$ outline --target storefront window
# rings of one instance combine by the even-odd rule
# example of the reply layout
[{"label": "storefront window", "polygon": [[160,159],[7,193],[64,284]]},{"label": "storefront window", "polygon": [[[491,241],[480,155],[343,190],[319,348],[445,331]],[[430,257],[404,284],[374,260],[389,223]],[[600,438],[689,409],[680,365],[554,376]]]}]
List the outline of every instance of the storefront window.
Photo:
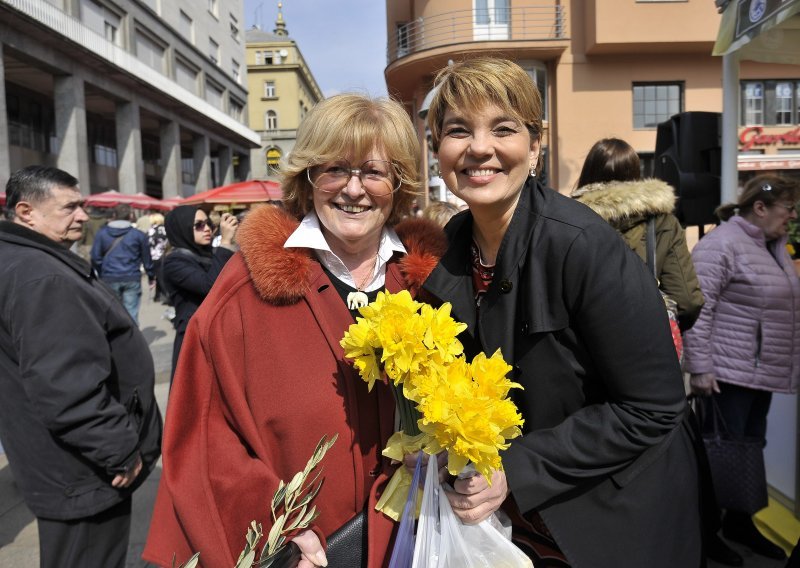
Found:
[{"label": "storefront window", "polygon": [[766,126],[789,125],[797,124],[800,119],[798,108],[800,101],[800,81],[788,80],[769,80],[765,81],[742,81],[741,86],[741,109],[740,126]]}]

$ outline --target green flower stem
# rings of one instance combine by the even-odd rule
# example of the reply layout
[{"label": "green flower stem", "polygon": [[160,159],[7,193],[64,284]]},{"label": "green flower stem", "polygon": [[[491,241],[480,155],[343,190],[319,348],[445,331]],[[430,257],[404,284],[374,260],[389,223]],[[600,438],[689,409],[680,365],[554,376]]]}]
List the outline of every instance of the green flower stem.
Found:
[{"label": "green flower stem", "polygon": [[407,435],[414,436],[419,435],[421,432],[418,427],[418,421],[421,416],[414,403],[406,398],[403,393],[403,388],[402,384],[396,386],[393,381],[390,381],[396,405],[397,411],[399,415],[401,428]]}]

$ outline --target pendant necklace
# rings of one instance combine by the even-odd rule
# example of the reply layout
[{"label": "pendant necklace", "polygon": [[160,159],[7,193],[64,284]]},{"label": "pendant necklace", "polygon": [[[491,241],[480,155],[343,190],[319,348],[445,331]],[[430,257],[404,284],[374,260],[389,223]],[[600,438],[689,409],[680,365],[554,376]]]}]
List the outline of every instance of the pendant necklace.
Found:
[{"label": "pendant necklace", "polygon": [[377,251],[370,271],[362,281],[360,286],[356,285],[355,280],[352,274],[349,270],[351,278],[357,291],[348,293],[346,299],[347,305],[350,310],[355,310],[365,306],[370,302],[367,295],[363,290],[373,277],[377,263],[378,254]]}]

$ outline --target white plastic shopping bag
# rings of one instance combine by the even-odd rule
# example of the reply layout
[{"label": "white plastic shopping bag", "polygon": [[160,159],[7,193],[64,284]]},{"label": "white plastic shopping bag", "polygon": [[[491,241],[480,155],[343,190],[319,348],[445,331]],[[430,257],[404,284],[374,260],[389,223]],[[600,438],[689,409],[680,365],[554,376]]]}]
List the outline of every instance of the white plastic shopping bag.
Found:
[{"label": "white plastic shopping bag", "polygon": [[490,518],[474,525],[463,525],[454,513],[444,492],[439,484],[436,460],[430,458],[427,470],[423,499],[414,552],[413,568],[533,568],[532,561],[494,526]]},{"label": "white plastic shopping bag", "polygon": [[440,487],[438,477],[438,464],[436,458],[432,456],[428,460],[421,507],[417,529],[412,568],[424,568],[437,566],[441,541],[441,534],[439,516],[439,499]]}]

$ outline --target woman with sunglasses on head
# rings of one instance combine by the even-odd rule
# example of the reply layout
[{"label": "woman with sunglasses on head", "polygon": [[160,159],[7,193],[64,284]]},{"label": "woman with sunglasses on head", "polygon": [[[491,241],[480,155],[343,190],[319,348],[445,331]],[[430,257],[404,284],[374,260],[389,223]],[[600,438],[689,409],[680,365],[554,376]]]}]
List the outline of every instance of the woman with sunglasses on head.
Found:
[{"label": "woman with sunglasses on head", "polygon": [[205,212],[196,206],[185,205],[177,207],[167,214],[164,225],[171,248],[162,261],[162,274],[157,275],[159,279],[163,278],[164,287],[167,292],[170,303],[175,308],[175,317],[172,322],[176,332],[173,346],[172,377],[174,376],[188,322],[211,289],[222,269],[236,250],[234,240],[238,225],[236,217],[227,213],[223,214],[220,226],[221,244],[215,251],[211,245],[215,227]]},{"label": "woman with sunglasses on head", "polygon": [[[395,293],[408,288],[413,294],[438,261],[447,243],[440,229],[424,219],[405,219],[419,190],[420,147],[406,111],[398,102],[355,95],[336,95],[317,104],[300,124],[295,145],[282,172],[284,209],[269,205],[251,210],[236,237],[240,247],[190,324],[171,394],[163,446],[164,468],[144,559],[161,566],[170,566],[174,552],[181,563],[198,550],[204,567],[232,567],[244,545],[248,524],[256,520],[266,536],[273,527],[269,504],[280,480],[287,482],[305,466],[322,436],[339,437],[322,462],[324,482],[313,503],[320,515],[307,529],[287,535],[301,552],[297,567],[327,566],[328,538],[346,524],[355,530],[342,548],[361,556],[360,565],[379,568],[388,562],[387,548],[396,523],[373,509],[394,467],[380,454],[394,429],[394,402],[389,387],[379,382],[370,391],[344,356],[340,341],[360,308],[384,290]],[[331,565],[344,565],[331,555]]]},{"label": "woman with sunglasses on head", "polygon": [[[789,221],[797,219],[796,203],[800,197],[800,181],[774,174],[762,174],[746,182],[737,203],[723,204],[715,212],[723,223],[701,239],[692,251],[692,257],[706,302],[695,325],[686,335],[684,369],[690,373],[692,391],[701,397],[705,430],[713,431],[714,405],[718,409],[730,434],[737,438],[748,437],[766,441],[767,416],[773,393],[796,393],[800,368],[800,284],[786,246]],[[722,533],[725,538],[744,544],[757,553],[775,559],[785,559],[784,551],[761,534],[753,523],[752,516],[756,511],[726,510],[722,520]],[[763,506],[767,507],[767,493],[763,491]],[[747,481],[742,475],[737,475],[744,485]]]},{"label": "woman with sunglasses on head", "polygon": [[468,356],[499,349],[513,369],[510,377],[524,388],[512,393],[524,420],[523,436],[514,440],[502,454],[504,470],[494,472],[491,487],[482,476],[456,480],[448,496],[456,514],[466,522],[479,522],[501,506],[512,517],[514,542],[530,555],[536,568],[573,566],[673,568],[696,568],[702,564],[697,465],[682,379],[663,302],[653,276],[608,223],[585,206],[538,183],[542,131],[542,100],[528,73],[516,64],[504,59],[480,58],[457,63],[439,72],[427,119],[441,174],[448,188],[467,203],[470,209],[455,216],[446,227],[450,247],[423,286],[423,292],[437,300],[451,302],[453,317],[469,325],[461,338]]}]

